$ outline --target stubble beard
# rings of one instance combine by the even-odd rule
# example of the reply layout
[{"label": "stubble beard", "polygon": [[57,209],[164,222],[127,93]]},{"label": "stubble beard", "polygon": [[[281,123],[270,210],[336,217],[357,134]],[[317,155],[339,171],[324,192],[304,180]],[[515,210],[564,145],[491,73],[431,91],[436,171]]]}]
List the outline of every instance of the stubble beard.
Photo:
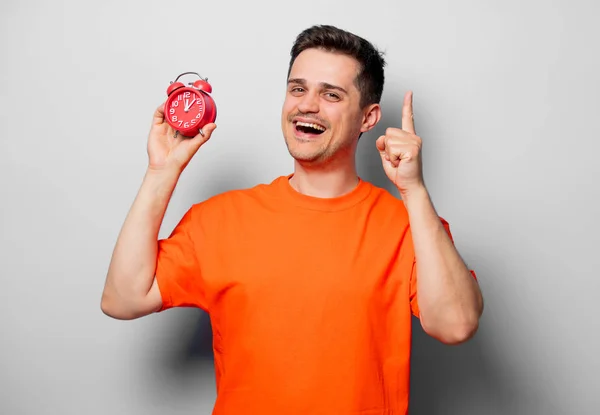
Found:
[{"label": "stubble beard", "polygon": [[[297,162],[315,164],[324,162],[331,157],[330,151],[321,144],[319,145],[314,145],[317,143],[304,143],[293,136],[291,144],[287,139],[286,142],[290,154]],[[312,148],[301,149],[302,146],[311,146]]]},{"label": "stubble beard", "polygon": [[[326,141],[322,136],[315,140],[306,140],[296,137],[292,123],[295,116],[301,116],[314,119],[317,122],[325,126],[329,130],[330,126],[328,122],[319,117],[311,116],[299,112],[285,116],[284,137],[289,154],[298,162],[307,165],[318,165],[326,162],[334,156],[336,151],[331,146],[331,142]],[[327,131],[322,134],[329,134],[329,131]]]},{"label": "stubble beard", "polygon": [[[328,165],[332,166],[336,164],[336,160],[341,161],[345,158],[344,153],[351,153],[351,143],[344,144],[340,143],[335,144],[332,142],[318,142],[307,143],[297,138],[293,135],[285,140],[290,155],[300,164],[307,167],[315,167]],[[308,148],[301,148],[305,146]]]},{"label": "stubble beard", "polygon": [[289,135],[285,139],[286,145],[289,153],[296,161],[302,164],[314,166],[326,163],[328,161],[336,155],[336,148],[331,147],[331,141],[329,144],[321,138],[317,140],[305,140],[295,137],[295,136],[292,130]]}]

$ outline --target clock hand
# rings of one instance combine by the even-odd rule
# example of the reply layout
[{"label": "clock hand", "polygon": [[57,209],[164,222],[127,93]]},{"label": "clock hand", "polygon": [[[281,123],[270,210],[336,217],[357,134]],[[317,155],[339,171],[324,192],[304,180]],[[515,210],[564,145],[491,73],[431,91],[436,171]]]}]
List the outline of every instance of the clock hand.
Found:
[{"label": "clock hand", "polygon": [[[185,110],[186,112],[190,110],[192,106],[196,103],[197,99],[198,98],[194,98],[189,101],[189,105],[186,105],[186,109]],[[187,100],[186,101],[187,103]]]}]

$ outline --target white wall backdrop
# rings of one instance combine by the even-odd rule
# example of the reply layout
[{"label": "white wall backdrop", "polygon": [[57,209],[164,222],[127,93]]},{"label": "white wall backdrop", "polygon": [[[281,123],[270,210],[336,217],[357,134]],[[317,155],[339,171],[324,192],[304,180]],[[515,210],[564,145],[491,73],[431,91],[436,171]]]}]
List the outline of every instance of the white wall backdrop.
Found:
[{"label": "white wall backdrop", "polygon": [[460,251],[479,276],[487,304],[479,333],[470,343],[456,347],[442,346],[415,327],[411,415],[591,414],[600,412],[599,354],[600,180],[600,82],[598,4],[591,1],[342,1],[140,1],[56,2],[4,0],[0,5],[0,283],[0,413],[9,415],[34,414],[210,414],[215,396],[208,318],[195,310],[173,310],[128,323],[111,319],[101,313],[99,300],[116,236],[141,182],[146,164],[146,138],[153,110],[165,99],[167,84],[183,71],[197,71],[210,79],[218,109],[217,131],[188,166],[172,199],[162,231],[166,236],[191,204],[222,191],[269,181],[293,167],[280,132],[279,115],[284,93],[289,50],[297,33],[315,23],[333,24],[364,36],[387,52],[387,80],[383,98],[384,116],[378,130],[360,139],[360,175],[378,185],[387,186],[374,141],[387,126],[399,126],[403,93],[413,89],[417,132],[423,138],[426,180],[439,213],[449,220]]}]

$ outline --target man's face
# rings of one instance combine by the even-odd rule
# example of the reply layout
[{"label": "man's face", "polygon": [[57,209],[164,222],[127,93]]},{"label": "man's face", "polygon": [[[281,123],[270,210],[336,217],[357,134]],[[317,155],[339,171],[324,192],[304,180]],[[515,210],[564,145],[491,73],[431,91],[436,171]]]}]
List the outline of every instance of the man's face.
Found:
[{"label": "man's face", "polygon": [[358,61],[348,56],[315,49],[309,49],[302,52],[295,61],[290,71],[285,99],[282,111],[282,129],[289,152],[297,161],[318,164],[330,161],[334,157],[353,156],[358,136],[363,129],[366,117],[360,107],[360,94],[354,82],[359,70]]}]

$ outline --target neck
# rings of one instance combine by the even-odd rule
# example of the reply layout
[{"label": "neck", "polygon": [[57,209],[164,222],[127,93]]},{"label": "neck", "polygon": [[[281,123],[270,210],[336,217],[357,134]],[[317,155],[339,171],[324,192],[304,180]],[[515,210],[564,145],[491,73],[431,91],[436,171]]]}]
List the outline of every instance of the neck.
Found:
[{"label": "neck", "polygon": [[341,196],[355,189],[358,184],[359,179],[357,174],[354,160],[339,165],[326,167],[322,166],[312,166],[303,164],[295,160],[294,173],[290,179],[290,184],[297,192],[310,196],[324,198],[331,198]]}]

